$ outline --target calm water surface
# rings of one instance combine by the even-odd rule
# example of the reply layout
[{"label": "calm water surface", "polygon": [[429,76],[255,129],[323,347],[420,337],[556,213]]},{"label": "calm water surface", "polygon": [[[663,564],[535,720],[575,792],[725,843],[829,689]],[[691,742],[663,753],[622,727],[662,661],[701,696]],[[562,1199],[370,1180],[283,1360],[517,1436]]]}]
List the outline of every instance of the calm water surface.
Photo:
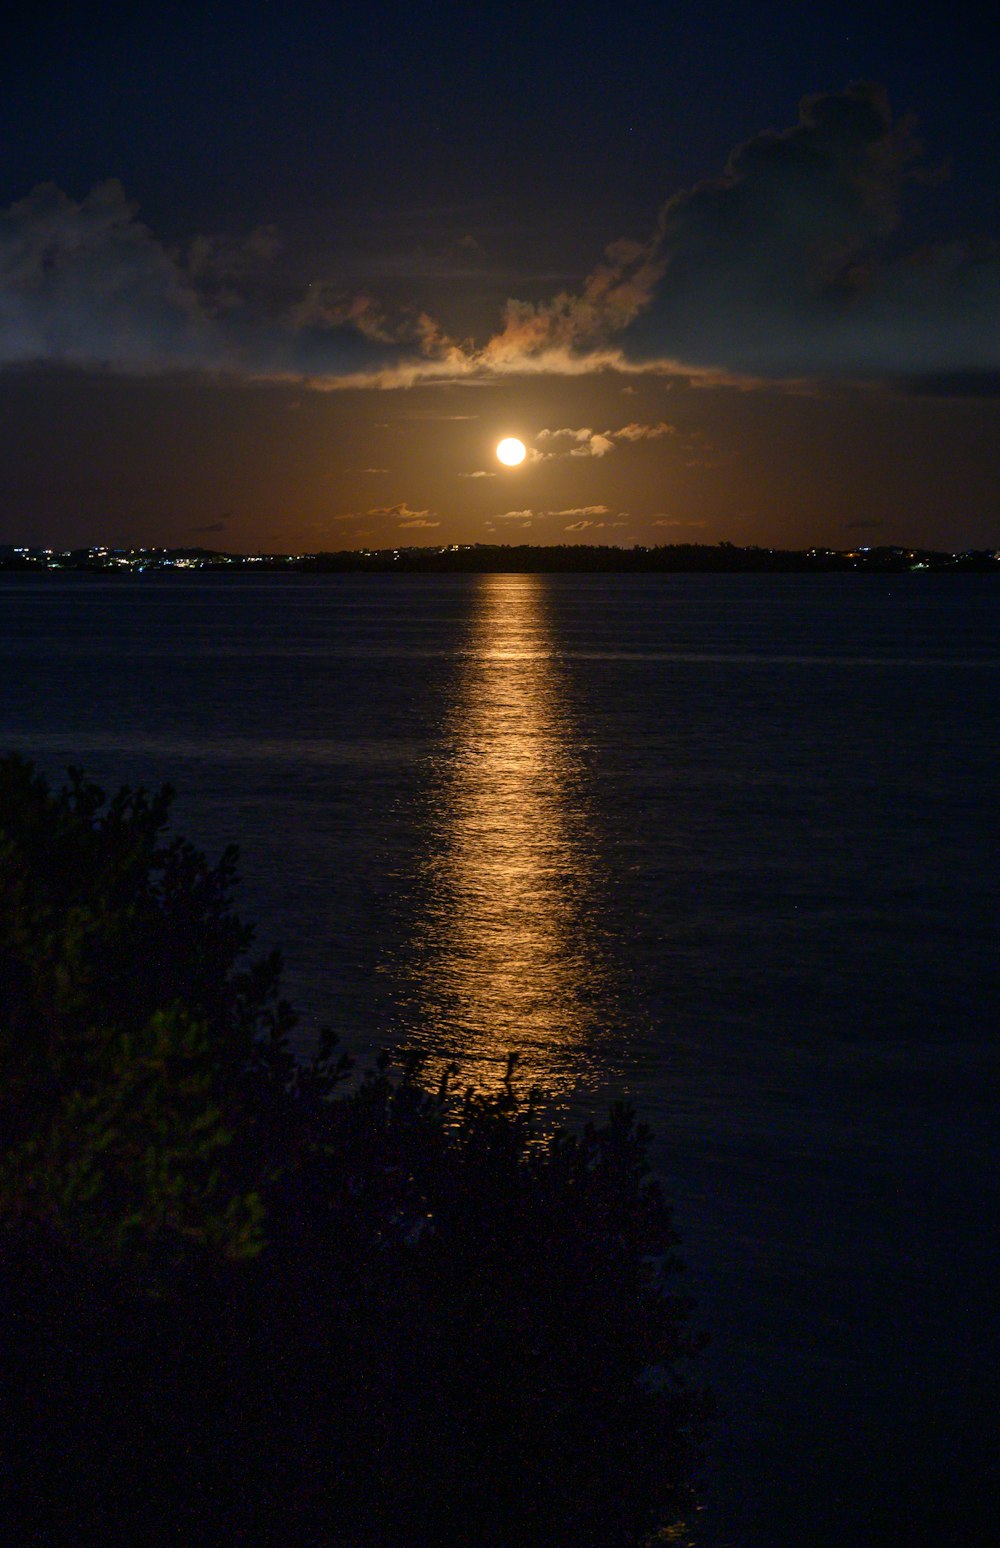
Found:
[{"label": "calm water surface", "polygon": [[0,745],[28,753],[54,778],[72,761],[103,782],[176,783],[178,826],[211,850],[241,844],[244,910],[286,954],[290,994],[304,1011],[303,1040],[326,1018],[361,1055],[388,1043],[419,1047],[432,1073],[453,1058],[478,1080],[495,1080],[516,1048],[525,1080],[545,1084],[570,1113],[592,1112],[626,1092],[652,1126],[711,1346],[706,1362],[723,1409],[704,1542],[752,1548],[997,1543],[996,1398],[998,1177],[994,1133],[1000,1070],[997,1042],[995,771],[1000,729],[997,584],[988,577],[0,577]]}]

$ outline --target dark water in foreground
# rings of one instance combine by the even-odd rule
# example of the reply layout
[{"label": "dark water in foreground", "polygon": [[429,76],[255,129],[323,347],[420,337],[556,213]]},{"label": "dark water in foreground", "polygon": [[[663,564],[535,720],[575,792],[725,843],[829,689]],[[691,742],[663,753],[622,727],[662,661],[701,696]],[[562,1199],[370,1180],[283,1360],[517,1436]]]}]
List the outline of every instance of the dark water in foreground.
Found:
[{"label": "dark water in foreground", "polygon": [[178,827],[211,850],[241,843],[244,910],[286,954],[289,990],[310,1023],[329,1018],[357,1053],[400,1039],[489,1081],[517,1046],[523,1071],[579,1114],[626,1092],[652,1127],[711,1347],[705,1362],[723,1408],[705,1543],[770,1548],[998,1542],[996,1450],[1000,1180],[994,1136],[999,1093],[994,770],[1000,741],[999,591],[990,577],[607,577],[0,577],[0,749],[25,751],[55,778],[72,761],[103,782],[176,783]]}]

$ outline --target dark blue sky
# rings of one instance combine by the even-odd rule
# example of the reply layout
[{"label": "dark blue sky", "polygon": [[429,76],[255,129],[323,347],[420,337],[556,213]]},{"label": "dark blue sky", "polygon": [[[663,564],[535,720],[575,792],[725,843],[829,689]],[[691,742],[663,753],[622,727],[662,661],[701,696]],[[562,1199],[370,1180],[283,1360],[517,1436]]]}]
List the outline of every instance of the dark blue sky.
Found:
[{"label": "dark blue sky", "polygon": [[557,207],[572,219],[591,218],[610,240],[625,212],[641,223],[674,191],[718,173],[732,147],[767,126],[784,126],[800,97],[866,79],[885,84],[896,113],[915,112],[934,158],[950,158],[955,172],[934,217],[960,234],[996,224],[995,66],[1000,29],[985,7],[977,23],[967,7],[728,5],[539,6],[523,14],[499,5],[282,5],[250,2],[201,6],[25,5],[19,40],[4,50],[0,182],[7,202],[50,178],[78,198],[95,182],[118,176],[156,231],[174,240],[195,231],[281,220],[293,226],[339,206],[379,211],[399,204],[443,211],[456,204],[495,207],[512,219]]},{"label": "dark blue sky", "polygon": [[[779,447],[796,415],[788,393],[820,392],[863,425],[857,391],[894,396],[901,442],[927,437],[923,399],[968,403],[968,418],[940,432],[952,488],[972,489],[970,519],[954,533],[989,543],[998,499],[988,468],[967,463],[983,439],[1000,367],[1000,173],[994,119],[997,25],[954,7],[732,5],[392,6],[257,4],[198,6],[26,5],[0,61],[0,390],[12,463],[0,485],[0,542],[26,517],[81,534],[106,515],[114,529],[174,531],[217,502],[203,493],[211,477],[226,507],[246,502],[232,467],[255,392],[325,389],[332,445],[304,453],[334,460],[345,476],[329,497],[273,444],[296,518],[248,512],[241,540],[294,530],[298,542],[358,534],[378,506],[350,483],[351,445],[396,412],[435,414],[448,393],[483,426],[484,446],[495,429],[618,431],[630,420],[652,431],[694,392],[691,434],[732,420],[726,393],[766,393]],[[72,434],[92,421],[94,373],[131,383],[163,430],[145,465],[161,480],[169,459],[172,491],[150,515],[132,516],[105,468],[84,468],[61,489],[44,457],[46,392],[80,404]],[[566,511],[597,504],[630,512],[615,540],[648,538],[678,490],[694,532],[725,535],[773,505],[760,484],[737,486],[748,448],[733,449],[731,480],[710,495],[690,488],[668,455],[677,438],[662,432],[613,442],[644,450],[648,464],[625,479],[620,456],[595,456],[621,483],[565,494]],[[449,503],[423,445],[383,503],[427,512],[427,536],[476,536],[507,512]],[[185,424],[211,384],[220,425],[215,459],[194,453]],[[843,499],[865,486],[855,453],[844,443]],[[805,528],[807,502],[770,518],[772,534]],[[911,533],[950,532],[944,507],[922,514]],[[128,433],[121,425],[122,488],[136,484]],[[539,499],[523,502],[540,541]],[[336,532],[329,523],[352,514],[362,524]]]}]

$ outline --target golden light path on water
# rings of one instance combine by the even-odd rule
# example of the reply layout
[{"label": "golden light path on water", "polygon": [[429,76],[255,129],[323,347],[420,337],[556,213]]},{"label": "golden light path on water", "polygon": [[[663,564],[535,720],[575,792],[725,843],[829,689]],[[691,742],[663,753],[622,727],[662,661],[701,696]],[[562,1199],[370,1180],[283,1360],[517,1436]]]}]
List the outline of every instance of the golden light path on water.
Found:
[{"label": "golden light path on water", "polygon": [[576,738],[546,616],[544,578],[530,575],[484,575],[478,585],[470,634],[452,709],[448,760],[441,772],[431,851],[422,880],[422,907],[414,944],[414,986],[406,1044],[426,1054],[425,1079],[435,1080],[450,1060],[459,1064],[461,1082],[495,1087],[512,1050],[518,1054],[518,1085],[563,1095],[610,1072],[605,1044],[611,1010],[596,918],[596,863],[589,843]]}]

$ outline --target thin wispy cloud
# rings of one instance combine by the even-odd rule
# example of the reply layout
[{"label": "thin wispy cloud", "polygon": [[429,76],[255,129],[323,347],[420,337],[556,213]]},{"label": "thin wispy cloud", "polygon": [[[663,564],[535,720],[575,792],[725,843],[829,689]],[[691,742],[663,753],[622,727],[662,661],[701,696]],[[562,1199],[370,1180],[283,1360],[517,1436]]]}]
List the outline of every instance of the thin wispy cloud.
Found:
[{"label": "thin wispy cloud", "polygon": [[399,417],[403,420],[409,420],[443,422],[471,422],[480,419],[479,414],[437,412],[433,410],[415,410],[402,413]]},{"label": "thin wispy cloud", "polygon": [[368,516],[385,516],[403,519],[411,522],[421,521],[435,514],[429,509],[420,510],[411,508],[405,500],[391,505],[373,507],[364,514]]},{"label": "thin wispy cloud", "polygon": [[602,504],[596,504],[553,511],[546,513],[555,516],[573,516],[590,517],[603,516],[609,514],[609,507]]},{"label": "thin wispy cloud", "polygon": [[434,517],[436,513],[429,509],[415,509],[410,507],[405,500],[394,504],[372,507],[364,511],[354,511],[341,513],[330,516],[327,520],[335,522],[347,522],[377,518],[397,519],[401,524],[418,525],[438,525],[438,521],[428,521],[427,518]]},{"label": "thin wispy cloud", "polygon": [[613,439],[634,442],[645,440],[659,439],[664,436],[672,436],[677,433],[675,427],[663,421],[653,425],[641,424],[634,422],[630,423],[611,433]]},{"label": "thin wispy cloud", "polygon": [[515,520],[519,519],[575,516],[591,518],[610,514],[609,507],[603,504],[559,509],[517,509],[495,514],[491,520]]}]

